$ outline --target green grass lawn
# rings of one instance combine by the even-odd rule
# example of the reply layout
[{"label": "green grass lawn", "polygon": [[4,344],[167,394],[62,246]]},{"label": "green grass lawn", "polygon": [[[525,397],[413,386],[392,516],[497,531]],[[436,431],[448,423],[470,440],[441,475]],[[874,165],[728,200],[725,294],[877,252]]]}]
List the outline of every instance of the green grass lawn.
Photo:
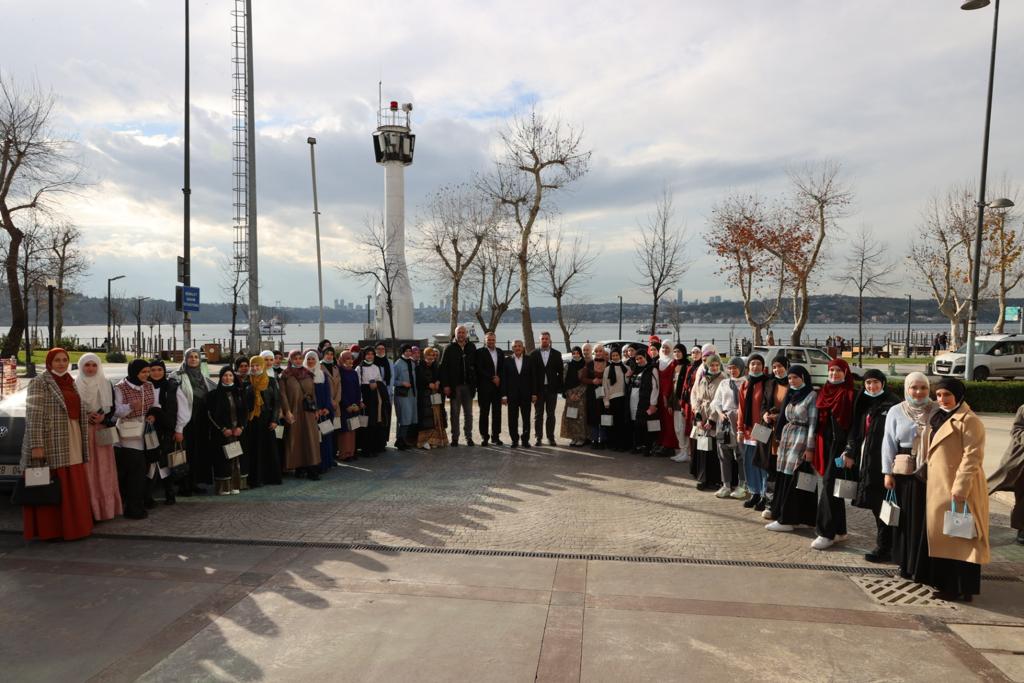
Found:
[{"label": "green grass lawn", "polygon": [[[916,357],[912,358],[902,357],[883,358],[869,357],[864,357],[863,362],[866,365],[888,365],[889,363],[902,364],[926,364],[933,361],[933,357]],[[853,365],[859,360],[855,357],[847,360]]]},{"label": "green grass lawn", "polygon": [[[32,351],[32,360],[38,366],[43,366],[45,363],[45,359],[48,349],[40,349]],[[71,362],[74,363],[86,352],[76,351],[70,351],[69,355]],[[18,352],[17,360],[19,367],[23,367],[25,362],[25,355],[23,350]],[[98,355],[101,361],[106,361],[106,352],[99,352]]]}]

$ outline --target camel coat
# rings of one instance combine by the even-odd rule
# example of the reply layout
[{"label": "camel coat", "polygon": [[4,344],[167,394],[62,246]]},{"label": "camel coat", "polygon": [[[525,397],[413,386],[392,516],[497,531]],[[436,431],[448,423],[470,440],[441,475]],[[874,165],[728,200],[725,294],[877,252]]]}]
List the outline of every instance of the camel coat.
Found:
[{"label": "camel coat", "polygon": [[[985,442],[985,427],[965,402],[942,426],[931,435],[928,451],[927,491],[926,504],[928,546],[930,556],[983,564],[990,562],[989,533],[989,501],[983,465]],[[943,535],[944,514],[951,509],[952,493],[965,497],[976,524],[977,537],[970,540]]]}]

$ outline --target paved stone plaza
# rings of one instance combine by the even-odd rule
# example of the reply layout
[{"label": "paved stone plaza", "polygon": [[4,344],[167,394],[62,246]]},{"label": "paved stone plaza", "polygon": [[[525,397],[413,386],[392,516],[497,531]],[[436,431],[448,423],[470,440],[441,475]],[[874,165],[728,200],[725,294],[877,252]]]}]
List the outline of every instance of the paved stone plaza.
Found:
[{"label": "paved stone plaza", "polygon": [[[868,512],[852,509],[850,541],[824,552],[810,550],[811,529],[783,535],[766,532],[759,516],[736,502],[696,491],[687,467],[661,458],[547,446],[531,450],[481,447],[397,453],[336,468],[318,483],[299,479],[230,497],[200,496],[154,510],[145,521],[118,520],[97,525],[96,537],[78,543],[22,543],[19,511],[5,502],[1,507],[0,567],[5,680],[153,680],[532,681],[719,680],[752,677],[762,680],[922,680],[951,675],[963,680],[1024,680],[1024,548],[1014,544],[1003,504],[993,501],[993,553],[980,598],[970,606],[939,603],[884,604],[887,578],[860,556],[872,546],[873,522]],[[884,582],[873,598],[863,583]],[[546,555],[519,558],[500,551]]]}]

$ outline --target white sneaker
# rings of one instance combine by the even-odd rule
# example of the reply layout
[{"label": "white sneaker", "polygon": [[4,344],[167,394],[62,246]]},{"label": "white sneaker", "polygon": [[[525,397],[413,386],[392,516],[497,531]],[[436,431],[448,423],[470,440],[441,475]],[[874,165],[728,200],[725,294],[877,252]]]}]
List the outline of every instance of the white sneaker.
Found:
[{"label": "white sneaker", "polygon": [[715,493],[716,498],[724,499],[730,497],[732,490],[728,486],[724,485]]},{"label": "white sneaker", "polygon": [[770,509],[771,508],[766,508],[765,510],[761,512],[761,515],[763,519],[769,520],[773,519],[772,513]]},{"label": "white sneaker", "polygon": [[681,452],[672,456],[670,459],[671,460],[678,463],[681,463],[689,461],[689,456],[686,454]]},{"label": "white sneaker", "polygon": [[426,450],[430,450],[431,448],[430,444],[429,443],[425,443],[423,447]]},{"label": "white sneaker", "polygon": [[746,489],[742,487],[739,487],[732,492],[730,498],[738,500],[746,500],[748,496]]},{"label": "white sneaker", "polygon": [[238,489],[232,489],[230,493],[233,495],[235,495],[240,494],[240,490]]},{"label": "white sneaker", "polygon": [[811,548],[817,550],[824,550],[834,545],[834,541],[822,536],[818,536],[811,544]]},{"label": "white sneaker", "polygon": [[778,521],[774,521],[765,526],[765,529],[776,532],[790,532],[794,530],[794,527],[790,525],[782,524]]}]

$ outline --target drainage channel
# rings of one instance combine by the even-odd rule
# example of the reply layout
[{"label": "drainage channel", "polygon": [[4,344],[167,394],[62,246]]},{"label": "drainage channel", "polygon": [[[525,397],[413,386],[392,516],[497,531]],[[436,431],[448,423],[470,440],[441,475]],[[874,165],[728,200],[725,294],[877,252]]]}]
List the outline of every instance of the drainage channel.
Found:
[{"label": "drainage channel", "polygon": [[[225,545],[279,547],[288,548],[340,550],[357,550],[391,554],[414,553],[433,555],[448,555],[602,561],[659,564],[671,564],[822,571],[850,575],[862,575],[892,577],[894,571],[890,568],[739,560],[657,556],[510,550],[388,545],[384,544],[316,541],[295,541],[264,539],[235,539],[162,535],[95,533],[91,537],[113,540],[153,541],[175,543],[195,543]],[[1013,582],[1021,580],[1018,576],[998,574],[984,574],[983,579],[990,581],[1008,581]],[[7,534],[20,533],[12,530],[3,530]]]}]

